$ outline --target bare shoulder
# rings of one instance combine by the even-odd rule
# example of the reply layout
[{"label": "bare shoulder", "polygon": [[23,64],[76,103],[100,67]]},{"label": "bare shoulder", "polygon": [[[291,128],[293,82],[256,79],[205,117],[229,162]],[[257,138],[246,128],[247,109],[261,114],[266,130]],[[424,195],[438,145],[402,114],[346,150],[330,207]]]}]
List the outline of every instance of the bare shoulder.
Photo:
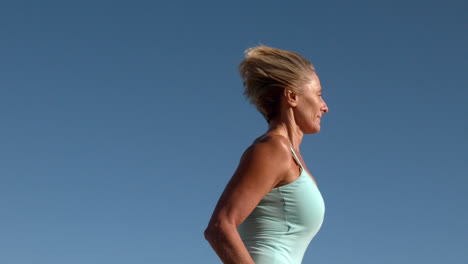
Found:
[{"label": "bare shoulder", "polygon": [[282,136],[275,136],[265,136],[258,139],[246,149],[241,158],[237,169],[234,175],[234,180],[244,178],[245,180],[259,183],[262,182],[270,189],[285,178],[290,167],[290,147],[289,140]]},{"label": "bare shoulder", "polygon": [[286,165],[288,164],[290,152],[290,145],[289,141],[286,137],[278,135],[266,135],[258,138],[248,147],[242,156],[242,160],[246,159],[251,161],[280,165],[283,163]]}]

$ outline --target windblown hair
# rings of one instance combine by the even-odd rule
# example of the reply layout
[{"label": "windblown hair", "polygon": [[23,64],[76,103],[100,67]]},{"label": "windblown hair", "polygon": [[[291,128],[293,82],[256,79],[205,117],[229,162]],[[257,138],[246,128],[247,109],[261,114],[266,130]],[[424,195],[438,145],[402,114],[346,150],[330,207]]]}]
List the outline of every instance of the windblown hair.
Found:
[{"label": "windblown hair", "polygon": [[281,97],[285,89],[289,89],[297,94],[302,94],[302,86],[310,80],[310,74],[316,71],[312,63],[299,54],[294,52],[270,47],[261,45],[256,47],[251,48],[245,51],[245,59],[239,64],[239,71],[243,81],[244,89],[244,95],[249,99],[250,103],[255,105],[257,109],[264,117],[268,123],[278,114],[280,109]]}]

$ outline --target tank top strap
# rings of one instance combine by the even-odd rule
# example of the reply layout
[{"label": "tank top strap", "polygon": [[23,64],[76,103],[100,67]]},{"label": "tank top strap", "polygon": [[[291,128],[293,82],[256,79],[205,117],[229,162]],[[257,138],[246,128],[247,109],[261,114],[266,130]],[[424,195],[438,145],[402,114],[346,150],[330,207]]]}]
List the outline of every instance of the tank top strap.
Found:
[{"label": "tank top strap", "polygon": [[290,148],[293,154],[294,158],[301,168],[302,171],[303,169],[303,168],[302,164],[294,151],[291,145]]}]

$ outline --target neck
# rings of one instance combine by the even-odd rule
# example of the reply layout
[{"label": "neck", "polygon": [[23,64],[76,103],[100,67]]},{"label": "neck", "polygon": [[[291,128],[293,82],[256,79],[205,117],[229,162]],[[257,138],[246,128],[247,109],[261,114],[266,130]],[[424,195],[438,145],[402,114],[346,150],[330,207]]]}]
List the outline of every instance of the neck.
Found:
[{"label": "neck", "polygon": [[299,128],[293,118],[279,118],[270,121],[269,126],[269,130],[268,128],[267,134],[281,135],[288,138],[293,148],[298,150],[302,140],[304,134]]}]

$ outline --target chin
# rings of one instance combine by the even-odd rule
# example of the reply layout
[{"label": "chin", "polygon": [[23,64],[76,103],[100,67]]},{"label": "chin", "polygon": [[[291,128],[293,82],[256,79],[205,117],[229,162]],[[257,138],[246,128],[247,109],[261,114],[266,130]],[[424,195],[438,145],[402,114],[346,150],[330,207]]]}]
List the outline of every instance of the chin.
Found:
[{"label": "chin", "polygon": [[305,132],[305,134],[315,134],[320,132],[320,127],[314,127],[307,129]]}]

